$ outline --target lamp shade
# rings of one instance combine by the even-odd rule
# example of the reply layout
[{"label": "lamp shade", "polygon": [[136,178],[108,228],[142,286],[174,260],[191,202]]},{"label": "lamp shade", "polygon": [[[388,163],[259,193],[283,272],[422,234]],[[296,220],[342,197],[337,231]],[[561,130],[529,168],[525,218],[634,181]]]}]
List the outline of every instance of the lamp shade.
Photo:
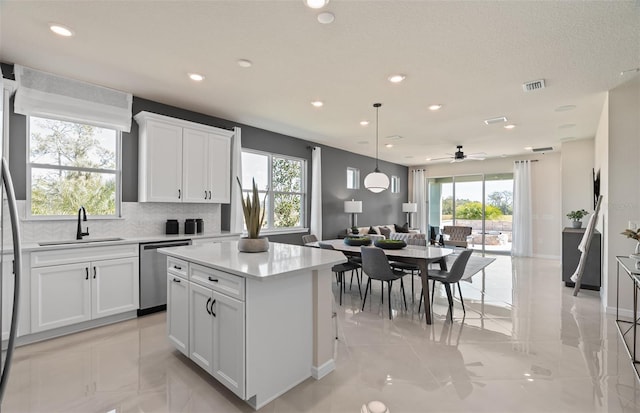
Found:
[{"label": "lamp shade", "polygon": [[377,171],[371,173],[366,176],[364,180],[364,184],[365,188],[374,193],[379,193],[385,190],[389,187],[389,178],[383,173]]},{"label": "lamp shade", "polygon": [[362,201],[356,201],[352,199],[351,201],[344,201],[344,212],[347,213],[362,213]]},{"label": "lamp shade", "polygon": [[410,213],[417,212],[417,203],[403,203],[402,206],[402,212],[406,213]]}]

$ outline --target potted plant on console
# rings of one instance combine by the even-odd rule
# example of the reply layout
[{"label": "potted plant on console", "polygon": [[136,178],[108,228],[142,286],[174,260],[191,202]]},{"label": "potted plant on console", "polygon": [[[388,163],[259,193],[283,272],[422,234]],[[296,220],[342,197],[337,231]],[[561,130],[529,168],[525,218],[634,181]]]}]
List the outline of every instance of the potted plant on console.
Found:
[{"label": "potted plant on console", "polygon": [[572,220],[572,227],[575,228],[580,228],[582,227],[582,223],[581,219],[588,214],[590,213],[583,209],[569,212],[567,215],[568,218]]},{"label": "potted plant on console", "polygon": [[[238,248],[240,252],[264,252],[269,250],[269,242],[267,237],[260,237],[259,234],[264,222],[265,211],[261,206],[258,193],[258,189],[254,179],[252,183],[252,194],[247,194],[246,199],[241,196],[243,212],[248,236],[240,239],[238,243]],[[242,194],[242,185],[238,177],[237,180]],[[266,193],[263,205],[266,200]]]}]

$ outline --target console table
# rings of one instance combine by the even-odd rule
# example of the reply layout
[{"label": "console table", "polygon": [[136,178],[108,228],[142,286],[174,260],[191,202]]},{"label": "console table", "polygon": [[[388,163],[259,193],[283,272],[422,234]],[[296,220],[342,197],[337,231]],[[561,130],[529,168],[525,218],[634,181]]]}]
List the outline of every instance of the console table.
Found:
[{"label": "console table", "polygon": [[[562,235],[562,279],[567,287],[573,288],[575,284],[570,278],[576,270],[580,259],[581,253],[577,248],[580,243],[586,230],[585,228],[564,228]],[[596,230],[594,230],[584,273],[582,278],[581,285],[581,289],[600,290],[601,284],[601,234]]]},{"label": "console table", "polygon": [[[617,256],[616,293],[616,325],[621,336],[622,341],[631,359],[633,367],[639,380],[640,378],[640,373],[638,369],[640,364],[636,354],[637,344],[637,328],[639,319],[637,318],[638,310],[638,291],[640,288],[640,270],[637,266],[638,261],[627,256]],[[633,312],[632,321],[624,320],[620,319],[619,312],[619,280],[621,267],[629,277],[633,283]]]}]

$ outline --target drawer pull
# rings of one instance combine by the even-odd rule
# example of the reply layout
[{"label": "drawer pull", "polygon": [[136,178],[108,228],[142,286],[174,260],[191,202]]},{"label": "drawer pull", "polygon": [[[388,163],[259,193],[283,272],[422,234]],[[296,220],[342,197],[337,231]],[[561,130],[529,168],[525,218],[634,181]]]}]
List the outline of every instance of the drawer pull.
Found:
[{"label": "drawer pull", "polygon": [[178,270],[182,270],[182,267],[180,266],[174,265],[173,268]]},{"label": "drawer pull", "polygon": [[211,309],[210,314],[214,317],[216,317],[216,315],[214,311],[213,310],[213,306],[216,302],[216,301],[214,298],[212,302],[211,301],[210,311]]},{"label": "drawer pull", "polygon": [[217,279],[215,279],[210,276],[209,275],[208,280],[211,282],[216,282],[216,283],[220,281]]},{"label": "drawer pull", "polygon": [[211,311],[209,309],[209,303],[210,303],[212,299],[213,298],[209,297],[205,306],[205,308],[208,314],[211,315],[212,315]]},{"label": "drawer pull", "polygon": [[173,282],[179,283],[182,281],[180,279],[174,278],[173,277]]}]

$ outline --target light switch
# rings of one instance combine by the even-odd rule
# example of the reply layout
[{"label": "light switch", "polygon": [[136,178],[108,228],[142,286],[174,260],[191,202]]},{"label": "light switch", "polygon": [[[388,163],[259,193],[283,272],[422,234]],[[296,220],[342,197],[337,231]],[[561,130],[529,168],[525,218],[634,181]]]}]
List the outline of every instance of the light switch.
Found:
[{"label": "light switch", "polygon": [[640,228],[640,221],[635,221],[632,220],[628,221],[628,229],[630,229],[636,231]]}]

